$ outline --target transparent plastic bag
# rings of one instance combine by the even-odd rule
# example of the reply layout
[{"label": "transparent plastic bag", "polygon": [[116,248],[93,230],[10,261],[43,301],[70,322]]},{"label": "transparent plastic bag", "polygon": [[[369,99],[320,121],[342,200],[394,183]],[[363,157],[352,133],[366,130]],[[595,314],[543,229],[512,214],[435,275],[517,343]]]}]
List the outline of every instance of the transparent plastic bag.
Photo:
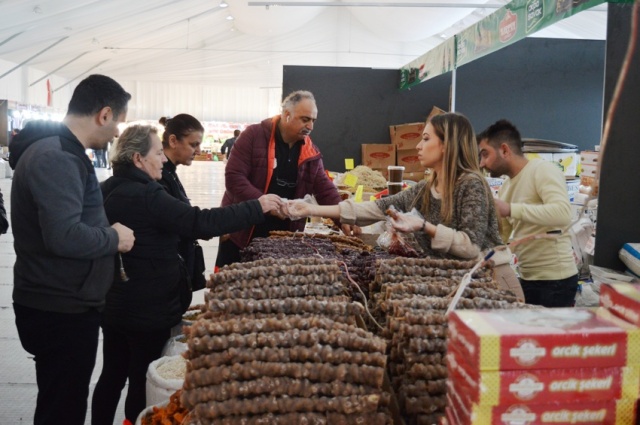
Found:
[{"label": "transparent plastic bag", "polygon": [[307,217],[310,215],[304,215],[299,213],[303,210],[296,207],[298,206],[302,207],[304,203],[314,205],[318,205],[318,204],[314,196],[308,194],[301,198],[289,201],[288,200],[287,207],[287,215],[290,220],[294,221],[302,219]]},{"label": "transparent plastic bag", "polygon": [[[397,220],[403,213],[398,210],[392,205],[385,211],[388,216],[386,224],[386,230],[378,237],[377,242],[378,245],[392,254],[404,257],[419,257],[421,250],[415,241],[411,234],[404,234],[397,231],[393,228],[392,220]],[[414,208],[409,214],[421,216],[419,212]]]}]

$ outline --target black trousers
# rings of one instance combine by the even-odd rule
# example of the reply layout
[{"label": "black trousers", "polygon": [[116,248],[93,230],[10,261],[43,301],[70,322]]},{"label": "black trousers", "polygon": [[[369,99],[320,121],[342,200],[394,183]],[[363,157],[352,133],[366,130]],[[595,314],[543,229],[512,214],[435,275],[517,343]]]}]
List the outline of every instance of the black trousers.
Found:
[{"label": "black trousers", "polygon": [[140,413],[146,406],[146,375],[149,364],[160,357],[164,346],[170,337],[170,329],[156,331],[140,332],[115,327],[103,326],[103,368],[93,394],[92,403],[92,425],[113,425],[116,411],[122,390],[128,379],[129,385],[125,402],[125,418],[134,423]]},{"label": "black trousers", "polygon": [[97,310],[79,314],[67,314],[41,311],[13,303],[17,328],[22,347],[34,356],[38,393],[34,418],[34,425],[58,425],[62,423],[70,425],[84,425],[85,421],[91,374],[95,364],[98,344],[100,315]]},{"label": "black trousers", "polygon": [[559,307],[573,307],[575,304],[575,299],[578,287],[578,276],[577,274],[568,278],[559,280],[549,280],[533,281],[520,279],[521,284],[525,297],[525,303],[539,305],[550,308]]},{"label": "black trousers", "polygon": [[240,262],[240,253],[241,249],[230,239],[227,240],[219,244],[218,252],[215,265],[217,267],[222,267],[233,263]]}]

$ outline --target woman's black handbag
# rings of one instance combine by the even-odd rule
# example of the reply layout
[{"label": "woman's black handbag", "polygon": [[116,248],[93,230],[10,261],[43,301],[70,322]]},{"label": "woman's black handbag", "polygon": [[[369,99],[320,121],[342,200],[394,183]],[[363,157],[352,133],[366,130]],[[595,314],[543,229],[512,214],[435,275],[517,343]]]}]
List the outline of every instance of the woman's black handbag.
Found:
[{"label": "woman's black handbag", "polygon": [[195,291],[202,289],[206,287],[206,279],[204,275],[205,265],[203,249],[196,240],[194,242],[194,257],[192,278],[191,286],[192,284],[192,290]]}]

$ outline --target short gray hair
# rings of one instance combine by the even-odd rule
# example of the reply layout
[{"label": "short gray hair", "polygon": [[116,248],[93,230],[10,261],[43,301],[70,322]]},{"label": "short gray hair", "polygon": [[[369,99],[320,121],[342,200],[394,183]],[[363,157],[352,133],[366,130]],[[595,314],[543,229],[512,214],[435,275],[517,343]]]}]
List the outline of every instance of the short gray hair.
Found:
[{"label": "short gray hair", "polygon": [[134,154],[138,153],[142,156],[146,156],[152,147],[150,134],[158,134],[157,127],[146,125],[133,125],[126,128],[120,136],[115,145],[113,154],[110,156],[114,167],[133,163],[133,158]]},{"label": "short gray hair", "polygon": [[282,105],[282,111],[288,110],[292,111],[293,107],[303,100],[308,99],[315,103],[315,99],[313,94],[308,91],[298,90],[300,91],[295,91],[291,93],[283,100]]}]

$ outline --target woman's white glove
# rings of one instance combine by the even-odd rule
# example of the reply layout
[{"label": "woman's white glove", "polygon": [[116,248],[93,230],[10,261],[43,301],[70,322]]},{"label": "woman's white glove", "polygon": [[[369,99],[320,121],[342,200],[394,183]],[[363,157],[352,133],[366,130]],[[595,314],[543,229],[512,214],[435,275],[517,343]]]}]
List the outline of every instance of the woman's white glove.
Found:
[{"label": "woman's white glove", "polygon": [[391,219],[391,223],[393,228],[397,231],[405,233],[410,233],[414,232],[423,231],[425,222],[424,218],[418,216],[414,214],[408,213],[404,214],[397,214],[397,217]]},{"label": "woman's white glove", "polygon": [[315,205],[309,203],[302,200],[292,200],[287,202],[287,207],[289,218],[294,221],[302,218],[311,217],[316,215],[315,210]]}]

